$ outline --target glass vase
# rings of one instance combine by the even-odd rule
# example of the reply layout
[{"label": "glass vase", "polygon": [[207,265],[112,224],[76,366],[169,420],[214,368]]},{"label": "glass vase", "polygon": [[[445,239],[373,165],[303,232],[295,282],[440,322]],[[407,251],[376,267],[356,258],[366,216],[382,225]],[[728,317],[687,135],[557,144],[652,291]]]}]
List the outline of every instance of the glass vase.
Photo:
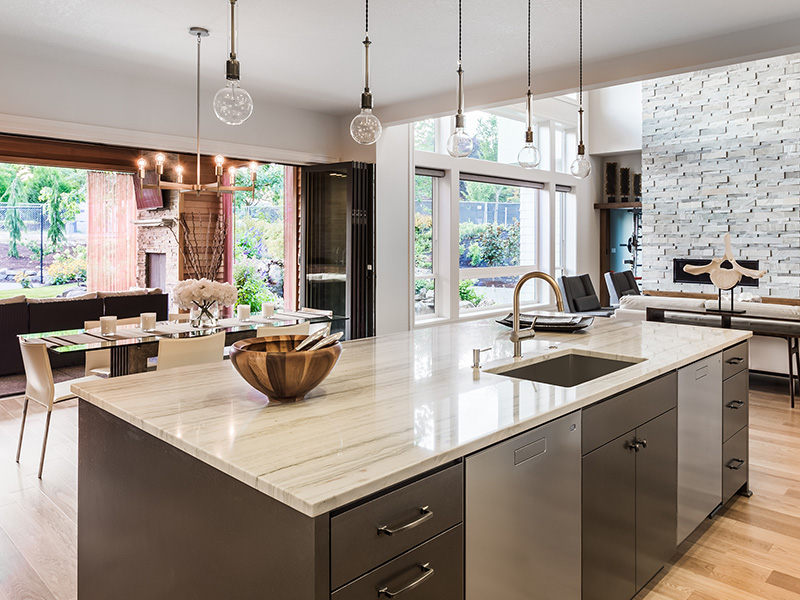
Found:
[{"label": "glass vase", "polygon": [[209,301],[201,303],[194,303],[190,312],[190,323],[193,327],[206,328],[217,327],[219,318],[219,306],[217,301]]}]

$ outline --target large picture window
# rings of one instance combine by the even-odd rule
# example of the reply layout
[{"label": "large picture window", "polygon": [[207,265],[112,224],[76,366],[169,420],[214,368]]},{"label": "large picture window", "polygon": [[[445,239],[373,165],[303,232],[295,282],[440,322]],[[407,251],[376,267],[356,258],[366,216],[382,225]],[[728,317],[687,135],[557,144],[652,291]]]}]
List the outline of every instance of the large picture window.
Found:
[{"label": "large picture window", "polygon": [[[537,264],[538,205],[540,184],[506,181],[487,177],[462,174],[459,189],[459,294],[461,311],[485,307],[511,305],[514,287],[519,277]],[[534,292],[535,286],[523,289],[524,301],[535,301]]]}]

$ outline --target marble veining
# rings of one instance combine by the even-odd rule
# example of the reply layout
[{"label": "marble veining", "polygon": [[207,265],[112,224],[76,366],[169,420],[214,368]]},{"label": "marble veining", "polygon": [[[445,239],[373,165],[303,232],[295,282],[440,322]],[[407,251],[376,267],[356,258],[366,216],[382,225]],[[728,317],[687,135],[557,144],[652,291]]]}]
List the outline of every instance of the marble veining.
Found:
[{"label": "marble veining", "polygon": [[[309,516],[318,515],[607,397],[749,338],[749,332],[671,324],[598,319],[583,334],[541,333],[523,343],[523,357],[514,360],[508,329],[490,321],[459,323],[344,343],[340,361],[328,378],[303,401],[295,404],[268,403],[264,396],[249,386],[228,362],[147,373],[72,385],[74,394]],[[569,389],[472,370],[472,349],[492,346],[483,356],[484,370],[514,361],[519,364],[576,349],[583,353],[645,359],[632,366]]]}]

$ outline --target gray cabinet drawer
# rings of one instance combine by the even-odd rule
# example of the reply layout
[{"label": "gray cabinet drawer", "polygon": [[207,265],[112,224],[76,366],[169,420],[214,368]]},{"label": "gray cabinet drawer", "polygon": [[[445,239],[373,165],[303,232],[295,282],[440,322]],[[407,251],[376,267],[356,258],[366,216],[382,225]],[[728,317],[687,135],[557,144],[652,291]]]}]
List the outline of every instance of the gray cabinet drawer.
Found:
[{"label": "gray cabinet drawer", "polygon": [[748,413],[749,409],[748,396],[748,371],[741,371],[723,382],[723,441],[726,441],[733,435],[748,424]]},{"label": "gray cabinet drawer", "polygon": [[587,454],[604,444],[677,406],[677,373],[673,372],[594,405],[584,408],[582,416],[582,455]]},{"label": "gray cabinet drawer", "polygon": [[748,342],[743,342],[739,344],[723,351],[723,379],[726,379],[744,370],[748,369],[749,365],[749,361]]},{"label": "gray cabinet drawer", "polygon": [[331,589],[336,589],[366,572],[461,522],[463,518],[463,464],[458,464],[355,507],[331,518]]},{"label": "gray cabinet drawer", "polygon": [[748,481],[748,428],[743,428],[726,442],[723,445],[722,503],[726,502]]},{"label": "gray cabinet drawer", "polygon": [[373,600],[377,598],[389,598],[397,596],[405,600],[463,600],[463,539],[462,526],[458,525],[369,573],[331,594],[331,600]]}]

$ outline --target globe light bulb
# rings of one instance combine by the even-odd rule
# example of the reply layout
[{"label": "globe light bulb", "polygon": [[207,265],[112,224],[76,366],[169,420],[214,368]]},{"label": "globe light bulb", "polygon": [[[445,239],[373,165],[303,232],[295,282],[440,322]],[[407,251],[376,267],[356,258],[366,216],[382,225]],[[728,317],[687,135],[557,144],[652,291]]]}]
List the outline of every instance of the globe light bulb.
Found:
[{"label": "globe light bulb", "polygon": [[214,97],[213,102],[214,111],[217,117],[224,123],[230,125],[239,125],[246,121],[251,115],[253,111],[253,102],[250,94],[241,87],[238,80],[229,80],[225,86],[218,91]]},{"label": "globe light bulb", "polygon": [[214,159],[217,166],[222,166],[222,165],[224,162],[224,157],[221,155],[216,155]]},{"label": "globe light bulb", "polygon": [[353,139],[358,143],[364,145],[369,145],[373,144],[380,138],[382,131],[382,126],[378,118],[373,113],[371,108],[362,108],[359,114],[354,117],[350,125],[350,132]]},{"label": "globe light bulb", "polygon": [[468,135],[463,127],[457,127],[454,132],[449,138],[447,142],[447,152],[452,156],[458,158],[467,157],[471,154],[473,147],[473,139]]},{"label": "globe light bulb", "polygon": [[578,179],[584,179],[590,175],[592,167],[590,162],[583,154],[579,154],[575,160],[572,163],[570,167],[570,172],[572,176]]},{"label": "globe light bulb", "polygon": [[184,170],[183,166],[179,164],[174,169],[176,174],[177,182],[179,183],[183,183],[183,174]]},{"label": "globe light bulb", "polygon": [[532,169],[538,166],[541,160],[541,155],[540,153],[533,143],[526,143],[518,154],[518,162],[521,167],[528,169]]}]

